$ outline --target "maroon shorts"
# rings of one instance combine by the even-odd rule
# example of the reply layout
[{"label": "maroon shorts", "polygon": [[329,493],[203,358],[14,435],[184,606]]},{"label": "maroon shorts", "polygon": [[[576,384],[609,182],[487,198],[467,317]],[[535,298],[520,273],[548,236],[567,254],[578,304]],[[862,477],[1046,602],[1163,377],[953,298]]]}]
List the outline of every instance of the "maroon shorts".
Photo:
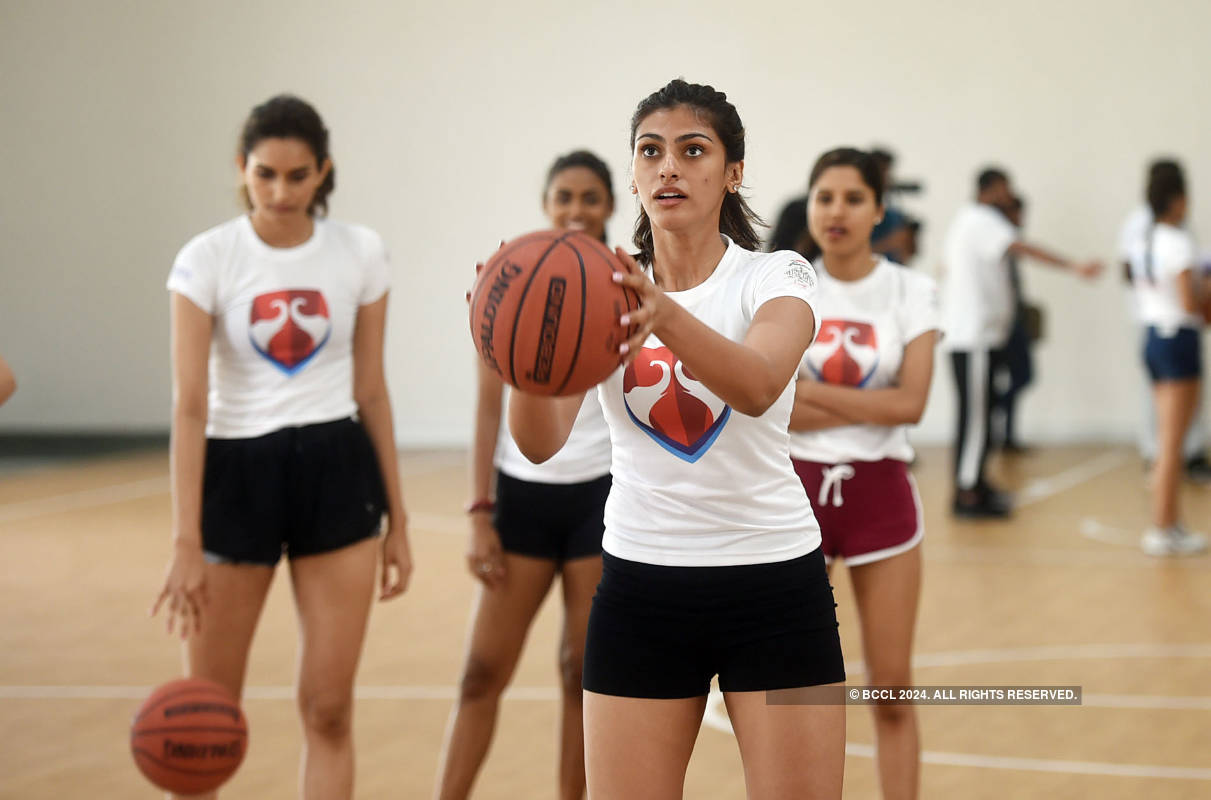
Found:
[{"label": "maroon shorts", "polygon": [[822,547],[826,559],[843,558],[849,565],[858,565],[890,557],[910,549],[919,543],[924,532],[921,506],[915,482],[902,461],[890,459],[873,462],[830,464],[793,459],[794,467],[804,486],[821,529]]}]

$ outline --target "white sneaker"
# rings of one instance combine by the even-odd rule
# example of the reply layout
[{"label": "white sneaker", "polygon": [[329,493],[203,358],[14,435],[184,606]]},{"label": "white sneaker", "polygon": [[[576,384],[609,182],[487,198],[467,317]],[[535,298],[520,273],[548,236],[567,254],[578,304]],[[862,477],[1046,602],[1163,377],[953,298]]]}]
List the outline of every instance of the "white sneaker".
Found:
[{"label": "white sneaker", "polygon": [[1166,529],[1152,527],[1145,531],[1141,539],[1141,548],[1146,554],[1159,557],[1193,555],[1207,550],[1208,541],[1204,534],[1187,530],[1179,525],[1174,525]]}]

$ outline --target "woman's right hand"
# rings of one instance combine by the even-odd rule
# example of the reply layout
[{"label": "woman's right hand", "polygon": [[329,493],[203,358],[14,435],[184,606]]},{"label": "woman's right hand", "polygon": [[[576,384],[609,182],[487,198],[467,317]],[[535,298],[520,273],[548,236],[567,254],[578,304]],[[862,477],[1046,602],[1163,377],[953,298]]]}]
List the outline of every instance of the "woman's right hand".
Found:
[{"label": "woman's right hand", "polygon": [[150,611],[150,616],[155,616],[161,606],[167,602],[167,631],[171,636],[177,628],[182,639],[200,631],[202,610],[207,605],[207,593],[205,579],[205,561],[200,543],[176,541],[174,545],[174,554],[166,575],[164,586]]},{"label": "woman's right hand", "polygon": [[505,569],[503,550],[498,532],[494,528],[491,514],[483,512],[472,512],[471,517],[471,534],[467,559],[468,567],[474,577],[481,581],[486,587],[491,589],[503,584],[505,577]]}]

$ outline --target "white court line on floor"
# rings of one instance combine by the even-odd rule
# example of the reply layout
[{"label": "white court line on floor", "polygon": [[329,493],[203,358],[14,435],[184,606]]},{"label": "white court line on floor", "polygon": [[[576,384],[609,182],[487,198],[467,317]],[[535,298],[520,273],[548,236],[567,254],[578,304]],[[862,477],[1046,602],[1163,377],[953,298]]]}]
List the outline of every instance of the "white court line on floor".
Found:
[{"label": "white court line on floor", "polygon": [[1035,504],[1090,480],[1116,468],[1128,460],[1130,456],[1121,452],[1103,454],[1051,476],[1033,480],[1014,495],[1014,508],[1020,508]]},{"label": "white court line on floor", "polygon": [[[148,697],[154,686],[99,686],[31,685],[27,686],[0,686],[0,699],[51,700],[86,699],[99,700],[112,699],[138,701]],[[1147,710],[1211,711],[1211,696],[1180,696],[1112,694],[1086,694],[1082,695],[1081,707],[1124,708]],[[357,700],[432,700],[453,701],[457,695],[457,686],[358,686],[354,692]],[[506,691],[504,699],[511,701],[537,702],[554,702],[560,698],[560,690],[555,687],[515,687]],[[297,694],[293,686],[252,686],[245,689],[245,700],[293,700]]]},{"label": "white court line on floor", "polygon": [[[1211,644],[1164,644],[1140,643],[1069,645],[951,651],[922,654],[913,659],[915,668],[1029,661],[1100,659],[1211,658]],[[1211,781],[1211,768],[1046,759],[934,751],[922,752],[921,761],[927,764],[1070,774]],[[151,686],[0,686],[0,699],[118,699],[140,702],[153,690]],[[1089,707],[1164,710],[1211,710],[1211,697],[1105,694],[1085,694],[1082,703]],[[360,700],[430,700],[453,701],[458,689],[453,686],[357,686],[354,695]],[[555,687],[513,687],[506,691],[505,700],[555,702],[561,694]],[[704,715],[704,724],[727,733],[733,732],[723,706],[722,695],[713,690]],[[296,690],[289,686],[258,686],[246,688],[247,700],[294,700]],[[874,750],[871,745],[848,743],[845,750],[848,756],[873,758]],[[861,661],[845,665],[851,679],[865,671]]]},{"label": "white court line on floor", "polygon": [[[1070,774],[1122,777],[1179,779],[1186,780],[1211,781],[1211,768],[1098,762],[1003,756],[926,750],[921,753],[921,762],[927,764]],[[719,731],[735,735],[726,713],[722,695],[713,688],[703,718],[704,724]],[[875,758],[875,749],[871,744],[847,743],[845,750],[847,756],[867,758]]]},{"label": "white court line on floor", "polygon": [[1080,520],[1078,528],[1080,534],[1087,539],[1117,545],[1136,547],[1139,543],[1141,532],[1103,524],[1097,519],[1090,517],[1085,517]]},{"label": "white court line on floor", "polygon": [[77,491],[30,500],[0,504],[0,524],[22,521],[40,516],[108,505],[125,501],[165,494],[169,491],[169,481],[166,475],[127,483]]},{"label": "white court line on floor", "polygon": [[[155,687],[131,685],[119,686],[30,685],[26,686],[0,686],[0,700],[55,700],[78,699],[105,700],[109,699],[139,701],[145,699]],[[361,700],[434,700],[453,701],[457,696],[457,686],[419,686],[359,686],[355,688],[355,698]],[[562,691],[554,687],[511,687],[504,692],[504,699],[512,701],[558,701]],[[294,686],[246,686],[244,700],[292,700],[297,696]]]},{"label": "white court line on floor", "polygon": [[[29,500],[0,503],[0,524],[23,521],[41,516],[109,505],[126,501],[165,494],[171,490],[168,476],[159,476],[125,483],[81,490]],[[438,471],[462,462],[462,456],[433,456],[433,463],[412,466],[400,465],[401,478],[415,477]],[[439,528],[449,528],[456,519],[461,524],[465,522],[462,518],[451,515],[429,514],[417,514],[409,517],[427,520]]]}]

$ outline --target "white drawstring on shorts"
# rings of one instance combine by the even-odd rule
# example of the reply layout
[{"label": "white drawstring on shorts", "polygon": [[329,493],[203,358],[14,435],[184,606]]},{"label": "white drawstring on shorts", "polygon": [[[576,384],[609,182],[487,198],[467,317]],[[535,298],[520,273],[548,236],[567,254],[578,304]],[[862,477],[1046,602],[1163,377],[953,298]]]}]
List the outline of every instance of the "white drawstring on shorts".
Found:
[{"label": "white drawstring on shorts", "polygon": [[828,497],[830,489],[832,490],[832,506],[841,507],[844,503],[842,492],[842,481],[854,477],[855,471],[851,464],[845,463],[822,468],[823,477],[818,498],[818,504],[824,506],[828,504]]}]

